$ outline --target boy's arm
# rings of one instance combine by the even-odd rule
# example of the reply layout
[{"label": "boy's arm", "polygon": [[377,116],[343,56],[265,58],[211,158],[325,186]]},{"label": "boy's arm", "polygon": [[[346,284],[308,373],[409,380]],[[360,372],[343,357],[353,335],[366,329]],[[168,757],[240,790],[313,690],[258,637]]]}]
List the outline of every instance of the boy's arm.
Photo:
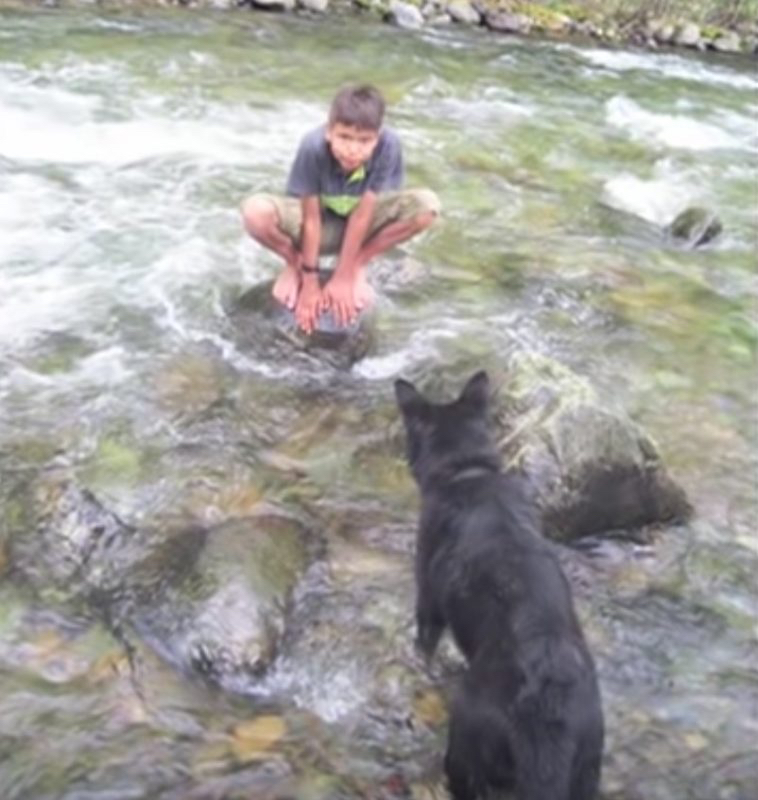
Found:
[{"label": "boy's arm", "polygon": [[338,324],[345,325],[354,320],[357,312],[353,295],[353,289],[360,266],[357,262],[357,258],[364,243],[372,220],[377,196],[374,191],[367,191],[361,197],[360,201],[349,215],[342,244],[334,273],[326,288],[326,296]]},{"label": "boy's arm", "polygon": [[309,335],[315,327],[319,315],[323,308],[324,301],[317,272],[308,272],[307,268],[317,268],[321,237],[321,224],[320,201],[318,195],[307,195],[302,198],[302,224],[300,258],[300,273],[301,287],[295,309],[295,317],[298,324]]}]

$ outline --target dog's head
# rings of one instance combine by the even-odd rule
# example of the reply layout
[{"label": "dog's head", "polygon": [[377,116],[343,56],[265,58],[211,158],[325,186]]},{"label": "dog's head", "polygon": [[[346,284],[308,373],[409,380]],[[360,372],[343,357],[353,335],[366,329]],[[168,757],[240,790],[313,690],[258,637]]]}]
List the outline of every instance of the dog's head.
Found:
[{"label": "dog's head", "polygon": [[481,371],[471,377],[456,400],[450,403],[431,403],[408,381],[398,379],[395,383],[396,398],[404,420],[407,438],[407,458],[415,480],[422,486],[428,481],[472,466],[499,467],[499,458],[491,439],[488,412],[490,388],[487,372]]}]

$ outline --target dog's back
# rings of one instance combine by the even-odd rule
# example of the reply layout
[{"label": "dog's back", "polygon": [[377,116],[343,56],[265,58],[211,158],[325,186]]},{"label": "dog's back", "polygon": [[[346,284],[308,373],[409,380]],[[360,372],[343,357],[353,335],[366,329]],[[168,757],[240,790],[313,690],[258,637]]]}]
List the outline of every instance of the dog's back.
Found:
[{"label": "dog's back", "polygon": [[[409,439],[409,458],[423,498],[417,550],[417,616],[419,647],[430,657],[445,626],[449,626],[469,665],[452,708],[446,764],[449,787],[455,800],[486,798],[491,790],[515,788],[518,800],[591,800],[597,794],[603,739],[602,713],[594,665],[575,615],[570,590],[552,546],[540,536],[533,503],[523,482],[517,476],[501,474],[487,435],[486,402],[480,409],[483,378],[474,376],[457,402],[443,407],[446,413],[435,416],[433,404],[403,408]],[[413,412],[424,418],[414,426]],[[434,430],[442,424],[449,430]]]}]

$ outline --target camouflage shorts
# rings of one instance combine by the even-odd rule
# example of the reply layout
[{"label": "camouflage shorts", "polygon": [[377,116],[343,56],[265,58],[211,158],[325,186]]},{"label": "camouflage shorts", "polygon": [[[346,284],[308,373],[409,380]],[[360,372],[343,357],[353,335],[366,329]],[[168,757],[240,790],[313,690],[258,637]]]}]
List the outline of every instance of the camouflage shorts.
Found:
[{"label": "camouflage shorts", "polygon": [[[405,190],[377,193],[377,199],[369,229],[367,239],[392,222],[409,220],[421,214],[430,212],[438,214],[440,210],[440,203],[435,193],[427,189],[409,189]],[[280,228],[299,248],[302,224],[302,204],[300,199],[293,197],[268,194],[255,196],[273,203],[278,215]],[[348,220],[330,212],[322,213],[322,227],[320,251],[322,255],[333,255],[339,252]]]}]

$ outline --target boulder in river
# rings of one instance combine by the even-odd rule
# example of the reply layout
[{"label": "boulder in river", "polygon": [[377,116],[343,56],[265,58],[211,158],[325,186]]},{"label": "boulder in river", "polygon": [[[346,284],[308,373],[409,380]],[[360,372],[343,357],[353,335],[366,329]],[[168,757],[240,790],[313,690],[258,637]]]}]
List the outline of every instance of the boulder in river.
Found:
[{"label": "boulder in river", "polygon": [[672,523],[686,521],[692,510],[684,492],[669,475],[652,440],[630,419],[605,407],[587,382],[557,362],[536,354],[520,353],[511,358],[495,415],[500,427],[499,443],[506,465],[521,470],[531,482],[542,517],[545,534],[558,540],[571,540],[612,530],[633,529],[654,523]]},{"label": "boulder in river", "polygon": [[667,233],[674,239],[692,248],[707,244],[721,233],[723,228],[721,221],[715,214],[707,209],[699,207],[689,207],[680,213],[667,227]]},{"label": "boulder in river", "polygon": [[251,353],[262,360],[288,364],[293,364],[301,360],[317,360],[325,362],[336,368],[346,369],[369,353],[373,348],[375,337],[374,313],[370,310],[362,313],[355,322],[343,327],[338,326],[330,311],[321,315],[316,330],[308,336],[299,329],[295,321],[293,312],[281,305],[272,295],[273,281],[268,281],[252,287],[234,302],[229,313],[234,329],[232,336],[242,351]]}]

